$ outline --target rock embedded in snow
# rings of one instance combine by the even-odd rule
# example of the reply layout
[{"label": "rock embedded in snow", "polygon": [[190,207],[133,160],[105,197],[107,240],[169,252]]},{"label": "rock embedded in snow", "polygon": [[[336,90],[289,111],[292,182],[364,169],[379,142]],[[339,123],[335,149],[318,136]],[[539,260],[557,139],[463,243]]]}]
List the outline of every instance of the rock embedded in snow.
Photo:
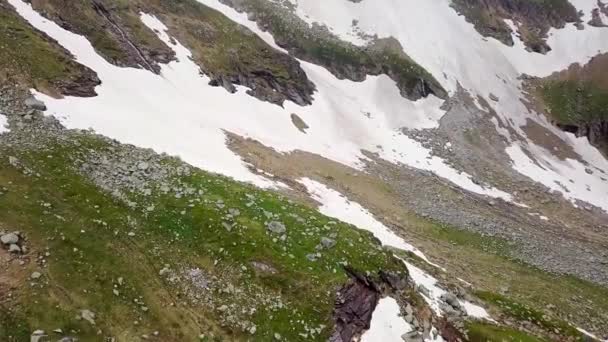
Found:
[{"label": "rock embedded in snow", "polygon": [[27,107],[31,109],[42,111],[46,111],[47,107],[44,102],[41,101],[33,97],[29,97],[24,102]]},{"label": "rock embedded in snow", "polygon": [[421,334],[417,331],[414,330],[406,333],[401,336],[401,339],[405,342],[424,342],[424,338],[422,334]]}]

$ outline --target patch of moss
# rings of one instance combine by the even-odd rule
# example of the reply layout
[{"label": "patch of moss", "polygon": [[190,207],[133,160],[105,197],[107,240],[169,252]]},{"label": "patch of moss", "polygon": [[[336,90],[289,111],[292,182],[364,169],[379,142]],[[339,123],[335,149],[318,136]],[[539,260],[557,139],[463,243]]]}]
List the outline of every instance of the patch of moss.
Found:
[{"label": "patch of moss", "polygon": [[592,82],[584,81],[562,80],[556,80],[554,81],[547,81],[541,88],[541,94],[544,101],[549,108],[551,115],[559,124],[576,126],[597,121],[603,121],[608,120],[608,91],[595,86]]}]

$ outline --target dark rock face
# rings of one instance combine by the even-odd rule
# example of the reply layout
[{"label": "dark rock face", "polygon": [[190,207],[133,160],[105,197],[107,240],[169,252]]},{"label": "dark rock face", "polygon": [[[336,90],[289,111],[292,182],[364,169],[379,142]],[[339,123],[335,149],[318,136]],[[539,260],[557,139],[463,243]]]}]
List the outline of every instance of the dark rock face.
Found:
[{"label": "dark rock face", "polygon": [[276,104],[282,106],[285,100],[289,100],[301,106],[310,105],[313,99],[312,95],[315,89],[314,84],[309,80],[297,61],[289,56],[282,54],[277,54],[277,58],[281,60],[281,65],[285,66],[291,79],[285,79],[278,77],[269,70],[265,69],[244,70],[238,67],[230,71],[226,74],[214,75],[212,71],[206,71],[203,66],[203,71],[211,77],[210,85],[223,87],[233,94],[236,90],[235,85],[241,85],[250,88],[246,93],[261,100]]},{"label": "dark rock face", "polygon": [[547,0],[539,1],[517,0],[453,0],[453,6],[457,11],[465,16],[468,21],[474,24],[476,29],[484,36],[497,39],[510,46],[514,45],[511,28],[503,20],[508,19],[521,23],[519,34],[530,50],[540,53],[545,53],[551,50],[545,41],[549,28],[562,28],[568,23],[575,23],[580,22],[580,17],[575,7],[566,0]]},{"label": "dark rock face", "polygon": [[578,137],[587,137],[591,145],[599,148],[607,152],[608,152],[608,120],[596,120],[596,121],[580,123],[581,124],[556,124],[559,128],[567,132],[573,133]]},{"label": "dark rock face", "polygon": [[[247,93],[261,100],[281,105],[288,99],[302,106],[311,104],[315,86],[307,77],[297,60],[286,54],[273,49],[245,28],[230,21],[222,15],[193,0],[176,2],[153,0],[149,1],[133,0],[126,3],[116,0],[89,0],[85,1],[53,0],[31,0],[35,9],[67,30],[83,35],[91,42],[99,54],[111,63],[123,67],[143,68],[156,73],[160,72],[161,66],[175,59],[175,53],[141,22],[139,13],[153,13],[167,25],[171,33],[193,52],[194,58],[204,74],[211,78],[210,85],[223,87],[234,93],[236,84],[250,88]],[[91,96],[92,92],[87,92],[70,87],[66,94]],[[84,84],[92,82],[85,78],[78,83]]]},{"label": "dark rock face", "polygon": [[60,81],[56,85],[63,95],[69,96],[84,97],[91,97],[98,96],[94,88],[102,83],[95,72],[87,68],[83,68],[82,73],[74,79],[66,81]]},{"label": "dark rock face", "polygon": [[372,316],[380,298],[380,292],[375,285],[364,278],[354,277],[351,281],[340,290],[336,300],[336,304],[334,312],[335,325],[335,329],[329,341],[334,342],[349,342],[362,334],[365,330],[369,329]]},{"label": "dark rock face", "polygon": [[403,48],[395,38],[374,39],[371,45],[366,47],[359,47],[338,38],[324,26],[315,24],[311,27],[295,14],[284,8],[271,2],[248,0],[219,0],[223,3],[234,8],[238,11],[248,13],[250,19],[255,20],[260,28],[271,32],[277,44],[295,57],[324,67],[339,79],[346,79],[358,82],[364,81],[368,75],[378,75],[385,74],[396,82],[402,96],[411,100],[417,100],[432,95],[445,99],[448,95],[437,80],[429,73],[404,53]]},{"label": "dark rock face", "polygon": [[112,13],[101,0],[92,0],[91,4],[97,15],[103,20],[107,22],[106,27],[120,46],[127,54],[130,66],[140,66],[156,73],[160,73],[160,67],[157,63],[167,63],[175,59],[175,53],[170,49],[149,49],[144,44],[140,44],[131,38],[132,34],[126,29],[124,24],[119,16]]},{"label": "dark rock face", "polygon": [[600,13],[600,8],[597,8],[592,10],[592,18],[588,23],[589,25],[597,27],[604,27],[608,26],[603,22]]}]

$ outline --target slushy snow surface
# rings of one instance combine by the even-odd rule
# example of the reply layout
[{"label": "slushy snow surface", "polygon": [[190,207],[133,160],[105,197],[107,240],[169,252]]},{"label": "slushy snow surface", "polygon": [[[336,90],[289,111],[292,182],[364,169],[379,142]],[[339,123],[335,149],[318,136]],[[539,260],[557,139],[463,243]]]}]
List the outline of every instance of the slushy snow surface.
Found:
[{"label": "slushy snow surface", "polygon": [[[600,171],[591,174],[585,173],[585,165],[576,159],[560,160],[549,151],[530,142],[521,128],[529,120],[536,121],[573,146],[575,150],[590,167],[608,172],[608,163],[585,138],[579,139],[554,127],[543,117],[530,111],[521,101],[524,96],[519,78],[523,73],[541,77],[566,68],[573,63],[585,63],[598,53],[608,51],[608,28],[598,28],[584,24],[585,29],[580,31],[571,23],[562,29],[549,31],[548,43],[553,50],[545,55],[527,52],[523,43],[515,34],[515,46],[509,47],[494,39],[481,37],[471,24],[466,22],[445,0],[381,0],[356,2],[341,0],[290,0],[295,7],[295,13],[309,23],[317,22],[326,25],[334,34],[357,45],[364,45],[368,42],[353,32],[353,21],[357,23],[357,30],[368,35],[376,35],[381,38],[394,36],[402,45],[406,53],[427,70],[452,94],[459,83],[475,97],[479,95],[488,100],[491,93],[499,98],[499,102],[488,101],[504,123],[514,128],[514,134],[497,125],[497,129],[512,144],[506,151],[512,161],[514,169],[551,189],[559,192],[572,201],[584,200],[608,211],[608,181],[601,179]],[[583,23],[591,19],[591,11],[598,6],[596,0],[572,0],[572,4],[583,13]],[[518,23],[509,22],[515,29]]]},{"label": "slushy snow surface", "polygon": [[[56,115],[67,128],[92,129],[99,133],[127,143],[178,156],[190,164],[262,186],[272,186],[271,182],[250,172],[241,159],[226,147],[225,131],[254,139],[281,152],[300,150],[311,152],[357,168],[361,168],[362,149],[378,153],[383,159],[431,171],[473,192],[510,200],[511,195],[493,188],[484,188],[474,183],[469,176],[450,167],[442,159],[433,156],[420,144],[400,133],[400,128],[428,128],[437,126],[437,120],[445,113],[439,108],[443,102],[434,96],[414,102],[401,97],[395,83],[386,76],[369,77],[361,83],[337,79],[324,68],[308,63],[302,63],[303,69],[318,88],[313,106],[301,107],[287,101],[284,108],[260,101],[245,94],[244,87],[238,87],[238,94],[230,94],[221,88],[208,86],[209,77],[199,75],[199,68],[191,59],[191,52],[179,43],[172,44],[163,24],[151,15],[142,14],[142,21],[157,33],[164,42],[175,50],[178,60],[162,66],[161,75],[156,75],[145,70],[116,67],[99,56],[85,38],[65,30],[36,13],[30,5],[18,0],[9,0],[19,13],[35,27],[55,39],[75,56],[77,61],[96,71],[103,84],[95,89],[99,95],[92,98],[67,97],[63,99],[54,99],[41,93],[35,93],[36,97],[45,102],[49,109],[47,113]],[[231,19],[245,24],[267,41],[272,40],[242,15],[214,0],[201,1],[222,9]],[[303,135],[291,122],[291,113],[297,113],[311,128]]]}]

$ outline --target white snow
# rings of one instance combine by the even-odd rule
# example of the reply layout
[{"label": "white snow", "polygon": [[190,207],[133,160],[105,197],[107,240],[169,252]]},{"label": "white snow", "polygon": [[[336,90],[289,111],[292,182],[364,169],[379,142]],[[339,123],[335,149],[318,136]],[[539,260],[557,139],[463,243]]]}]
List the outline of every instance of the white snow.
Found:
[{"label": "white snow", "polygon": [[591,338],[601,342],[608,342],[608,339],[603,340],[598,337],[595,335],[579,327],[576,327],[575,325],[575,327],[578,331]]},{"label": "white snow", "polygon": [[[419,287],[423,287],[427,290],[419,291],[425,300],[429,305],[437,314],[441,315],[441,310],[440,306],[441,300],[441,296],[447,292],[439,287],[435,278],[425,272],[421,269],[406,261],[401,259],[407,267],[410,276],[414,282]],[[460,303],[464,308],[468,316],[493,321],[487,311],[482,307],[464,300],[459,300]]]},{"label": "white snow", "polygon": [[322,204],[319,208],[320,212],[326,215],[334,217],[370,232],[385,246],[389,246],[411,252],[428,263],[437,267],[440,267],[434,264],[419,250],[397,235],[383,224],[374,218],[372,214],[358,203],[350,201],[340,193],[320,183],[308,178],[303,178],[298,181],[306,186],[307,190],[313,199]]},{"label": "white snow", "polygon": [[372,319],[370,323],[370,329],[363,334],[361,338],[361,342],[375,342],[384,341],[388,342],[393,341],[401,341],[401,336],[406,333],[412,330],[412,328],[400,315],[400,308],[396,300],[390,297],[385,297],[380,300],[372,315]]},{"label": "white snow", "polygon": [[[488,98],[490,93],[496,95],[501,101],[489,103],[505,123],[509,123],[520,137],[527,136],[520,128],[531,118],[574,146],[576,152],[594,167],[608,172],[608,164],[605,159],[596,158],[599,152],[584,139],[577,141],[527,109],[520,100],[523,96],[518,77],[523,73],[541,77],[566,68],[573,62],[585,63],[596,54],[608,51],[608,29],[592,27],[585,24],[585,29],[580,31],[572,23],[561,29],[552,29],[549,33],[548,43],[553,49],[545,55],[526,51],[523,42],[517,37],[512,48],[493,39],[480,36],[472,25],[450,7],[449,0],[383,0],[355,2],[340,0],[291,0],[296,6],[296,14],[306,17],[307,21],[325,24],[338,36],[357,45],[363,45],[368,42],[352,36],[352,21],[357,20],[360,31],[381,37],[393,37],[399,40],[407,54],[429,71],[447,89],[453,93],[458,83],[472,93]],[[601,180],[599,174],[591,175],[585,174],[583,164],[574,160],[561,161],[551,156],[550,152],[529,142],[523,143],[508,131],[497,127],[498,131],[510,140],[512,145],[508,152],[517,171],[561,193],[570,200],[585,200],[608,211],[608,183]],[[589,21],[592,9],[597,7],[597,0],[573,0],[573,4],[584,13],[583,22]],[[523,149],[531,153],[534,159],[541,162],[545,171],[533,166],[534,162],[523,153]],[[561,183],[563,187],[555,185],[556,181]],[[513,27],[516,23],[508,22]]]},{"label": "white snow", "polygon": [[0,114],[0,134],[10,131],[8,129],[8,122],[6,116],[1,113]]},{"label": "white snow", "polygon": [[[354,225],[361,229],[369,231],[384,245],[398,248],[412,252],[430,264],[439,267],[436,265],[432,264],[424,254],[395,234],[380,222],[375,219],[372,214],[356,202],[350,201],[338,192],[320,183],[310,179],[304,178],[299,182],[305,185],[312,198],[321,203],[319,211],[324,214]],[[419,268],[408,262],[400,258],[406,266],[412,279],[416,285],[425,287],[428,291],[429,296],[423,295],[423,296],[431,308],[439,314],[441,314],[440,304],[440,296],[447,292],[437,285],[437,280]],[[468,315],[472,317],[481,318],[491,320],[490,316],[484,308],[466,301],[461,301]]]},{"label": "white snow", "polygon": [[[97,132],[124,142],[179,156],[190,164],[262,186],[273,185],[267,180],[251,173],[240,159],[225,146],[225,130],[256,140],[281,152],[300,150],[311,152],[354,167],[361,168],[362,150],[376,152],[384,159],[431,171],[473,192],[510,200],[511,195],[493,188],[484,188],[473,183],[469,176],[450,167],[440,158],[431,156],[428,150],[399,132],[401,127],[418,128],[435,127],[443,112],[440,108],[441,100],[433,97],[413,102],[401,97],[393,81],[386,76],[371,77],[360,83],[337,79],[322,67],[307,63],[301,65],[318,89],[313,106],[301,107],[287,101],[284,108],[258,100],[245,94],[243,87],[238,87],[238,94],[230,94],[223,89],[209,86],[209,78],[199,76],[199,67],[190,59],[191,53],[179,43],[172,44],[164,25],[152,16],[141,15],[145,24],[156,30],[161,39],[175,50],[179,61],[163,65],[161,75],[155,75],[147,71],[113,66],[98,55],[86,39],[63,29],[39,15],[27,4],[19,0],[9,0],[19,13],[35,27],[47,33],[76,56],[77,61],[95,70],[103,83],[96,89],[99,96],[91,98],[74,98],[55,99],[34,91],[35,96],[44,101],[49,109],[46,113],[56,115],[67,128],[93,129]],[[262,32],[243,15],[215,1],[205,0],[226,13],[234,20],[246,24],[264,39],[271,41],[272,37]],[[310,127],[306,134],[300,133],[290,120],[291,113],[297,113]]]}]

